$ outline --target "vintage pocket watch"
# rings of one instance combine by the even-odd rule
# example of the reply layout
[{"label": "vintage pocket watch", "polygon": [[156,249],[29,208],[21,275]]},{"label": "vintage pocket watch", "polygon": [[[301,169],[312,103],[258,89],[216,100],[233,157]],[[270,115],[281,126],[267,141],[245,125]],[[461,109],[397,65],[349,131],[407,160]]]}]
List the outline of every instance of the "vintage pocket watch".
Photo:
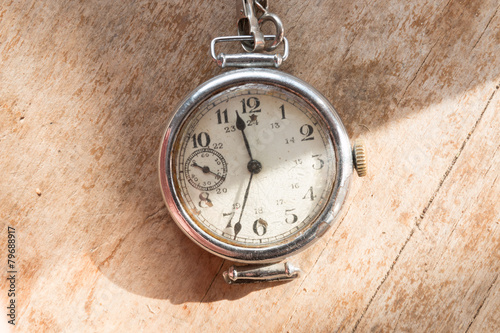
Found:
[{"label": "vintage pocket watch", "polygon": [[[262,67],[278,67],[288,57],[288,42],[284,36],[282,24],[277,16],[268,12],[267,1],[240,0],[238,11],[240,18],[238,25],[240,35],[213,39],[211,47],[212,56],[220,67],[246,67],[224,73],[200,85],[181,102],[171,118],[161,144],[159,171],[162,193],[171,215],[182,230],[196,243],[209,252],[231,261],[251,265],[231,268],[223,275],[228,283],[292,279],[300,272],[294,265],[279,262],[305,248],[319,238],[335,220],[346,198],[354,166],[362,177],[366,172],[365,152],[361,144],[351,145],[345,129],[333,106],[314,88],[295,77],[277,70]],[[239,41],[247,53],[227,55],[215,53],[216,43]],[[269,21],[275,26],[276,34],[264,36],[259,27]],[[284,44],[284,54],[269,54],[281,44]]]}]

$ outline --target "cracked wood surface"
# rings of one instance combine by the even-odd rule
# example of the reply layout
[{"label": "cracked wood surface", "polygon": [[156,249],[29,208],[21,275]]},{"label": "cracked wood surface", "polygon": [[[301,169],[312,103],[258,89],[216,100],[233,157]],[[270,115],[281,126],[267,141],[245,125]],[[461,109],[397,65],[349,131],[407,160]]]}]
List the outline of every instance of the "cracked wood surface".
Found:
[{"label": "cracked wood surface", "polygon": [[[500,184],[499,177],[500,111],[500,20],[498,0],[474,1],[273,1],[270,8],[283,20],[291,47],[291,56],[281,69],[309,82],[333,102],[352,139],[363,138],[369,151],[369,176],[354,180],[350,196],[338,221],[314,246],[294,257],[304,274],[293,282],[269,285],[227,286],[220,273],[232,264],[202,251],[181,233],[169,216],[159,190],[156,168],[159,144],[167,120],[177,102],[200,83],[221,72],[209,59],[209,40],[235,32],[234,1],[45,1],[4,2],[0,8],[0,174],[0,219],[4,236],[9,225],[15,227],[18,235],[18,331],[23,332],[181,332],[186,331],[307,332],[500,332]],[[7,304],[6,280],[2,279],[0,301]],[[1,248],[6,249],[6,237],[0,237]]]}]

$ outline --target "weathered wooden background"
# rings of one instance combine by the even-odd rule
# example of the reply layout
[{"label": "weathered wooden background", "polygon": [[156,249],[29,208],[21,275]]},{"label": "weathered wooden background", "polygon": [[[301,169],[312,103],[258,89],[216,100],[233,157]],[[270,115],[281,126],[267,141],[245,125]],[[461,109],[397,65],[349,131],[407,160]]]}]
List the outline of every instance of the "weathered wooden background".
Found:
[{"label": "weathered wooden background", "polygon": [[[339,222],[314,246],[296,257],[305,273],[297,281],[275,285],[227,286],[220,274],[230,263],[204,252],[185,237],[168,215],[158,186],[157,165],[159,143],[167,120],[177,102],[200,83],[221,72],[208,56],[210,39],[235,33],[235,1],[145,1],[77,0],[13,1],[0,1],[0,204],[2,277],[6,274],[7,225],[15,227],[18,238],[18,317],[16,332],[368,332],[500,332],[500,179],[500,23],[499,0],[411,0],[270,1],[271,10],[283,18],[292,53],[282,70],[304,79],[324,93],[336,107],[352,138],[362,138],[367,144],[370,165],[368,178],[354,178],[351,194]],[[6,328],[7,281],[2,278],[0,328]]]}]

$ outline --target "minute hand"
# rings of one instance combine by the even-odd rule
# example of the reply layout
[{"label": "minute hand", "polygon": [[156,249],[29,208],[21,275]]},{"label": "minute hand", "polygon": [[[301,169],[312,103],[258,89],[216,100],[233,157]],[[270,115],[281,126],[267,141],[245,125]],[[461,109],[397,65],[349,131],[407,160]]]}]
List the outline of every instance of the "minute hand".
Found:
[{"label": "minute hand", "polygon": [[245,210],[246,205],[249,194],[250,186],[251,185],[254,173],[252,172],[249,179],[245,193],[241,210],[240,215],[238,221],[234,226],[235,236],[234,234],[234,238],[235,240],[237,236],[240,231],[241,231],[242,227],[241,222],[244,210]]},{"label": "minute hand", "polygon": [[241,131],[247,151],[249,155],[251,160],[253,160],[253,159],[250,147],[246,136],[244,131],[246,127],[245,121],[240,117],[237,111],[235,111],[237,116],[236,121],[236,128]]}]

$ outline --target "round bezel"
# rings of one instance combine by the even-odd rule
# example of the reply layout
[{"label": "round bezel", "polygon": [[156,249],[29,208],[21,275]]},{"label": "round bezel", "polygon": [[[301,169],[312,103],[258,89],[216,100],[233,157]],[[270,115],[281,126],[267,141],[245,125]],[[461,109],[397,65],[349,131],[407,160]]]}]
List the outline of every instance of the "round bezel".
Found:
[{"label": "round bezel", "polygon": [[[262,263],[278,261],[305,248],[319,238],[335,220],[346,198],[353,169],[351,148],[346,131],[340,119],[332,105],[317,91],[308,84],[293,76],[276,70],[249,68],[224,73],[202,84],[182,101],[171,118],[162,141],[159,162],[159,172],[161,188],[164,199],[172,217],[183,231],[196,243],[208,251],[224,258],[239,262],[252,263]],[[206,100],[224,90],[249,83],[258,83],[271,86],[275,86],[297,96],[305,102],[321,117],[328,128],[335,150],[336,173],[330,198],[316,220],[305,230],[289,242],[259,248],[240,246],[236,244],[230,244],[214,237],[202,229],[190,216],[181,203],[176,189],[173,171],[172,157],[177,135],[184,122],[192,112],[196,110]]]}]

